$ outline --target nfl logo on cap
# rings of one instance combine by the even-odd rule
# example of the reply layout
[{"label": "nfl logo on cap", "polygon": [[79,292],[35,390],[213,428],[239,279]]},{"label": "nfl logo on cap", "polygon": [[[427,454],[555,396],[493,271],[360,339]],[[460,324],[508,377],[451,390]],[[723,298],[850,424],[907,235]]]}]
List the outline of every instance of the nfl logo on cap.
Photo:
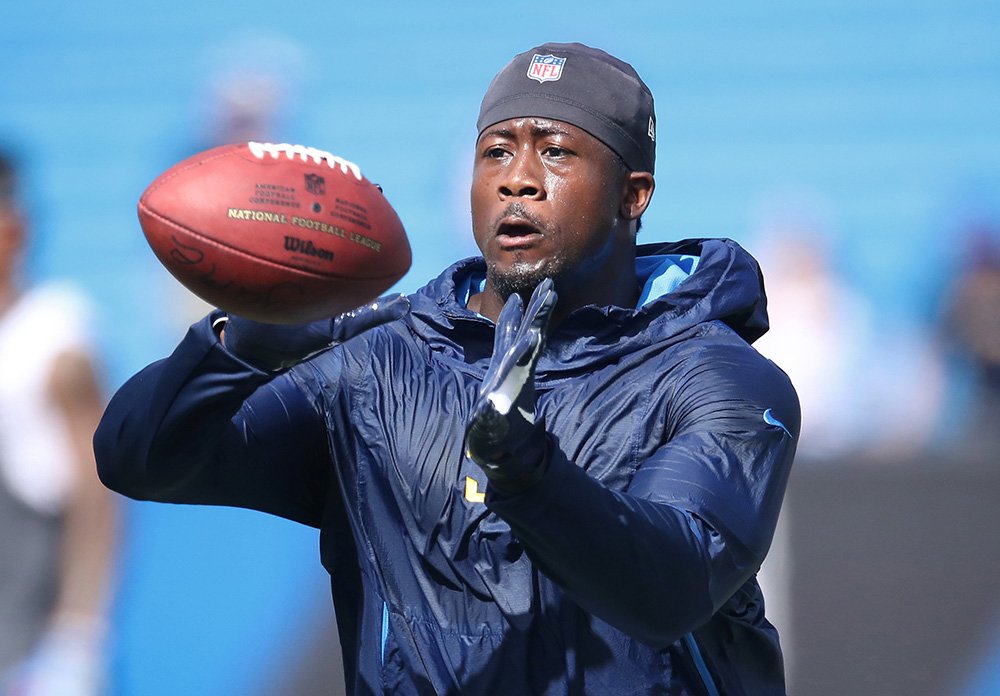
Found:
[{"label": "nfl logo on cap", "polygon": [[528,68],[527,75],[530,78],[536,80],[540,83],[551,81],[559,80],[562,75],[563,67],[567,59],[550,54],[541,55],[534,54]]}]

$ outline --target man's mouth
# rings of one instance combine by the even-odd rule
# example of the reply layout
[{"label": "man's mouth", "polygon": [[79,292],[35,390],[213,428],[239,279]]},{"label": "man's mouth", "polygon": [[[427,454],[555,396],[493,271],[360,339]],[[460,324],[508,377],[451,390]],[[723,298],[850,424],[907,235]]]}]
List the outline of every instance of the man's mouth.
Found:
[{"label": "man's mouth", "polygon": [[543,239],[544,234],[530,222],[522,218],[512,218],[504,218],[497,228],[496,236],[498,245],[502,250],[510,250],[525,249],[536,245]]}]

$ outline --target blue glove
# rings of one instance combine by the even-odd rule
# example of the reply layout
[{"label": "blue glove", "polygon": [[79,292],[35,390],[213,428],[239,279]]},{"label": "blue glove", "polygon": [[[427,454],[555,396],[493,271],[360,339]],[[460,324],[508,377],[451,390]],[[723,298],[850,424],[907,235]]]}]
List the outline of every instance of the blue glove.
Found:
[{"label": "blue glove", "polygon": [[482,468],[492,485],[501,491],[510,493],[524,490],[537,481],[544,471],[548,439],[543,423],[535,418],[534,378],[536,365],[543,349],[547,328],[557,297],[551,279],[545,279],[536,287],[525,310],[520,296],[515,293],[510,296],[498,317],[492,361],[483,381],[466,430],[465,443],[466,456]]},{"label": "blue glove", "polygon": [[409,312],[410,306],[408,298],[401,294],[384,296],[358,308],[332,318],[301,324],[268,324],[233,315],[224,318],[225,323],[222,328],[223,344],[235,355],[253,366],[266,371],[278,371],[289,367],[377,326],[401,318]]}]

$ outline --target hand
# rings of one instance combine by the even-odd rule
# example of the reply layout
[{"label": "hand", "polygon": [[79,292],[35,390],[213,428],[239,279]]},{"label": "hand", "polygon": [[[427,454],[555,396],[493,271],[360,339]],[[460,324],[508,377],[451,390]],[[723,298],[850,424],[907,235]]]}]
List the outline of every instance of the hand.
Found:
[{"label": "hand", "polygon": [[408,298],[401,294],[381,297],[367,304],[333,318],[302,324],[277,325],[259,322],[234,315],[226,316],[222,336],[223,344],[234,354],[258,368],[268,371],[276,371],[287,368],[379,325],[393,321],[407,315],[410,307]]},{"label": "hand", "polygon": [[520,295],[512,294],[505,304],[497,321],[493,356],[466,429],[465,444],[466,455],[482,468],[493,485],[506,492],[515,492],[526,488],[536,481],[543,471],[547,441],[544,425],[536,420],[534,384],[535,369],[543,348],[548,325],[557,297],[551,279],[546,278],[536,287],[525,311]]}]

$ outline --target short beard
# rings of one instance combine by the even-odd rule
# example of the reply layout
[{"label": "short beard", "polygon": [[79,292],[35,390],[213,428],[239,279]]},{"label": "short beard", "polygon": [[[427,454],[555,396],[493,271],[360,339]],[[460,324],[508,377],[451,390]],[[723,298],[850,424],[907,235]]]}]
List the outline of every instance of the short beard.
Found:
[{"label": "short beard", "polygon": [[513,294],[518,294],[527,299],[541,281],[547,277],[551,277],[555,280],[559,273],[563,261],[562,257],[548,258],[543,264],[533,263],[516,262],[508,269],[502,273],[497,271],[495,264],[490,264],[487,269],[487,277],[490,285],[499,296],[505,301]]}]

